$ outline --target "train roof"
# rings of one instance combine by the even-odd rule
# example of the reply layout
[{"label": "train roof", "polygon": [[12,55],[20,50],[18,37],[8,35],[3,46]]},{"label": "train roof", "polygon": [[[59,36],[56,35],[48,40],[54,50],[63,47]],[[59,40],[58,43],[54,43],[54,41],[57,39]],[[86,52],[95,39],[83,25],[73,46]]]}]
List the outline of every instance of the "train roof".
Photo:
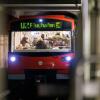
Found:
[{"label": "train roof", "polygon": [[[53,11],[51,12],[40,12],[34,15],[30,15],[27,16],[41,16],[52,15],[63,15],[69,18],[77,19],[78,18],[77,15],[74,14],[70,12],[61,12],[57,11],[59,12],[55,11],[57,12]],[[26,15],[24,16],[19,16],[22,17],[26,17],[27,15]]]}]

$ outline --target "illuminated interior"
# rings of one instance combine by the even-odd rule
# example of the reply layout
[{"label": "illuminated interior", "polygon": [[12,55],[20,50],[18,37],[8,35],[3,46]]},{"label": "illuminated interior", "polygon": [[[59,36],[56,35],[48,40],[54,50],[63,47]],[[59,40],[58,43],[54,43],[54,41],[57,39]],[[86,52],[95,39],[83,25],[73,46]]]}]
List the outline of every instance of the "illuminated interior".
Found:
[{"label": "illuminated interior", "polygon": [[11,46],[12,44],[11,48],[12,46],[12,52],[26,52],[26,51],[30,52],[45,51],[43,52],[48,51],[53,51],[51,52],[55,51],[60,52],[58,51],[63,51],[67,52],[71,51],[71,32],[69,31],[19,31],[15,32],[12,32],[12,41]]}]

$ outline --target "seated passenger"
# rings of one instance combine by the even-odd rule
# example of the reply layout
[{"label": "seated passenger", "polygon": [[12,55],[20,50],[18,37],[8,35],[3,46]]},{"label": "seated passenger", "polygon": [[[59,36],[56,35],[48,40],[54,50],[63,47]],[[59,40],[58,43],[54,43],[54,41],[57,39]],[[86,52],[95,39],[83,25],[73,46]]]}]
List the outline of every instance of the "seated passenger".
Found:
[{"label": "seated passenger", "polygon": [[15,48],[20,50],[24,49],[28,49],[30,46],[29,41],[28,43],[28,38],[27,37],[23,37],[21,41],[20,40],[20,44]]},{"label": "seated passenger", "polygon": [[46,49],[47,47],[43,40],[41,39],[40,38],[36,44],[36,49]]}]

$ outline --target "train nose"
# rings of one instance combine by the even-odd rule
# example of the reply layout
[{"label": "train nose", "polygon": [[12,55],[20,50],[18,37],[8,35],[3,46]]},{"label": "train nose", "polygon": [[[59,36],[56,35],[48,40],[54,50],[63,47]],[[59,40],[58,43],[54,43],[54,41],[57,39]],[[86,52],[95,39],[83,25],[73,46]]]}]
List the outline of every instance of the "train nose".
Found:
[{"label": "train nose", "polygon": [[38,65],[40,66],[43,65],[43,61],[38,61]]}]

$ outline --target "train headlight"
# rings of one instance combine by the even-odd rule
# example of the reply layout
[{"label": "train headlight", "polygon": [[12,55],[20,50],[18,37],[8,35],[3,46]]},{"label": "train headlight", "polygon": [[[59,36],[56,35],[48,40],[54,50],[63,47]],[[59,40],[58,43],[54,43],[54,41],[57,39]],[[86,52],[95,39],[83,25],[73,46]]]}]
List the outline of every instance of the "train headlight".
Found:
[{"label": "train headlight", "polygon": [[16,61],[16,57],[15,56],[11,56],[10,59],[11,62],[15,62]]},{"label": "train headlight", "polygon": [[65,56],[67,57],[63,57],[62,60],[62,61],[66,62],[70,62],[72,59],[72,57],[70,56]]},{"label": "train headlight", "polygon": [[65,56],[65,60],[69,62],[70,60],[71,62],[72,58],[71,56],[67,56],[66,58]]},{"label": "train headlight", "polygon": [[43,21],[44,20],[40,18],[39,21],[40,22],[42,23]]}]

